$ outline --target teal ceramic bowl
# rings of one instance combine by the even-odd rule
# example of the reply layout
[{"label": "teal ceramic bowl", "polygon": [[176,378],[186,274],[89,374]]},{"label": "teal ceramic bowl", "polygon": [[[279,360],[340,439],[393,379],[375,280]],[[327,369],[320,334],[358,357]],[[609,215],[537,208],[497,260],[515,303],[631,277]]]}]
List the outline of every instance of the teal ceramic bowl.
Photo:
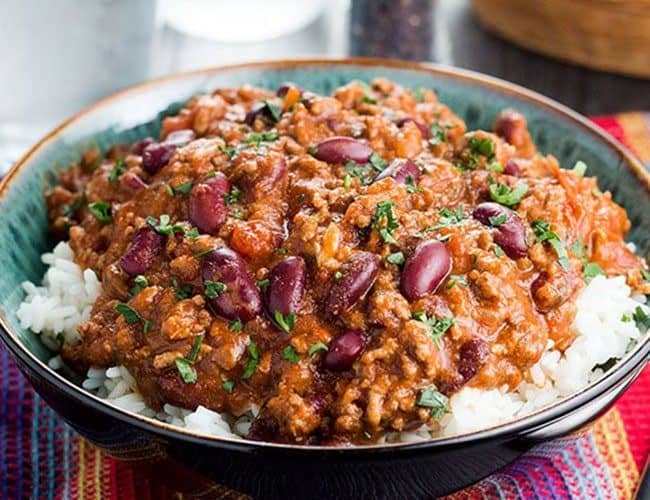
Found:
[{"label": "teal ceramic bowl", "polygon": [[[634,228],[628,237],[645,256],[650,252],[650,177],[638,160],[582,117],[555,102],[520,87],[479,74],[436,66],[393,61],[356,59],[264,62],[203,70],[144,83],[103,100],[70,119],[36,144],[0,184],[0,336],[31,383],[47,402],[77,431],[112,455],[136,463],[155,463],[156,478],[183,479],[188,469],[233,489],[261,497],[295,497],[416,498],[442,495],[473,482],[503,466],[538,441],[558,437],[583,425],[606,410],[646,365],[650,351],[650,338],[646,337],[619,364],[596,383],[553,406],[516,421],[479,432],[421,443],[349,448],[304,447],[207,437],[121,411],[88,394],[46,366],[50,354],[34,334],[21,329],[15,312],[24,295],[19,284],[24,280],[39,281],[44,269],[39,256],[54,244],[48,238],[46,211],[42,194],[56,182],[57,174],[91,146],[106,151],[112,144],[130,142],[158,134],[162,117],[178,110],[192,95],[221,86],[235,86],[247,83],[274,89],[283,81],[292,81],[308,89],[325,94],[354,78],[366,81],[383,76],[406,86],[434,88],[442,100],[467,122],[469,129],[488,128],[502,108],[515,107],[527,117],[531,134],[542,152],[556,155],[562,165],[570,166],[580,159],[588,164],[590,173],[598,176],[601,189],[612,191],[614,198],[626,208]],[[188,467],[173,467],[173,473],[160,472],[170,460]],[[203,484],[195,476],[184,485],[194,487]]]}]

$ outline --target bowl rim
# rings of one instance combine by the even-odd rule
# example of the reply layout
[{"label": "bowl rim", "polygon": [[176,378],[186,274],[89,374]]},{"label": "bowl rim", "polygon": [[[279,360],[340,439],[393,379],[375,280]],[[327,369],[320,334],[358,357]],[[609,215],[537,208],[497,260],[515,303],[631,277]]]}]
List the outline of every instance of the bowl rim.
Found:
[{"label": "bowl rim", "polygon": [[[311,455],[316,453],[322,456],[361,455],[371,452],[375,454],[439,451],[462,444],[476,444],[489,440],[500,438],[504,440],[533,432],[574,411],[583,404],[611,389],[650,359],[650,335],[646,335],[625,357],[599,379],[576,392],[548,406],[510,422],[467,433],[411,443],[387,443],[379,445],[361,445],[350,447],[312,446],[265,442],[205,435],[126,411],[99,398],[64,377],[34,355],[11,328],[0,309],[0,337],[15,356],[38,376],[60,389],[82,406],[90,406],[95,410],[147,432],[169,438],[207,446],[249,452],[291,452]],[[359,66],[408,70],[457,80],[524,100],[571,122],[615,152],[650,194],[650,174],[639,160],[625,147],[578,113],[552,99],[513,83],[477,72],[433,63],[403,61],[392,59],[351,57],[347,58],[304,58],[262,61],[216,66],[172,74],[139,83],[103,98],[66,119],[32,146],[12,167],[0,182],[0,199],[8,191],[14,178],[45,145],[76,121],[131,94],[155,89],[162,84],[194,76],[249,69],[268,70],[315,66]]]}]

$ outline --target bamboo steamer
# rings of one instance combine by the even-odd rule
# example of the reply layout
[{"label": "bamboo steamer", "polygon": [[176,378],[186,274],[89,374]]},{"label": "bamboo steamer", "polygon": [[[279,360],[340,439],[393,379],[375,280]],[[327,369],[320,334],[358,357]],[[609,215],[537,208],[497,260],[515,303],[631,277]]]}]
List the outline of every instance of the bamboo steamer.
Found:
[{"label": "bamboo steamer", "polygon": [[489,30],[524,47],[550,56],[596,69],[640,77],[650,78],[650,0],[472,0],[472,6],[480,22]]}]

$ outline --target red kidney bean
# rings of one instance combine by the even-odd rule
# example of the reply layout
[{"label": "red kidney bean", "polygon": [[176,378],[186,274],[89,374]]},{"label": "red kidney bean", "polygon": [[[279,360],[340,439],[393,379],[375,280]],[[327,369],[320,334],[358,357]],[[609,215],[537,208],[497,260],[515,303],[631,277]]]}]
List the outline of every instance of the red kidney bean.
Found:
[{"label": "red kidney bean", "polygon": [[194,131],[190,129],[183,129],[172,132],[168,134],[164,141],[165,144],[170,144],[179,147],[183,146],[195,139],[196,135]]},{"label": "red kidney bean", "polygon": [[397,127],[402,128],[405,124],[409,122],[413,122],[419,129],[424,140],[430,139],[430,128],[425,124],[410,117],[406,117],[401,119],[396,122]]},{"label": "red kidney bean", "polygon": [[189,197],[189,217],[191,222],[203,233],[216,234],[221,226],[226,221],[228,214],[228,210],[224,196],[231,191],[231,185],[229,181],[223,173],[217,172],[215,176],[197,184],[193,187]]},{"label": "red kidney bean", "polygon": [[147,187],[147,185],[139,176],[132,172],[126,172],[120,177],[120,181],[121,185],[125,187],[134,192],[137,192]]},{"label": "red kidney bean", "polygon": [[252,126],[256,118],[261,114],[266,112],[267,107],[265,103],[260,102],[254,104],[249,111],[245,114],[245,122],[248,126]]},{"label": "red kidney bean", "polygon": [[143,151],[145,147],[156,142],[153,138],[149,137],[146,138],[133,144],[130,149],[130,152],[137,155],[142,155]]},{"label": "red kidney bean", "polygon": [[527,133],[526,128],[526,121],[524,116],[518,112],[509,109],[502,111],[493,124],[493,129],[496,134],[501,137],[510,144],[517,146],[523,144]]},{"label": "red kidney bean", "polygon": [[449,274],[452,268],[451,258],[445,245],[437,240],[428,240],[419,244],[411,255],[407,258],[401,274],[400,287],[403,295],[410,301],[416,300],[436,291],[439,286]]},{"label": "red kidney bean", "polygon": [[259,292],[249,274],[244,261],[239,255],[230,248],[223,247],[206,254],[203,259],[202,272],[203,280],[223,283],[226,288],[214,298],[207,297],[216,312],[228,319],[235,320],[248,321],[259,315],[262,309],[262,304]]},{"label": "red kidney bean", "polygon": [[301,87],[294,83],[290,82],[284,82],[278,87],[276,91],[276,95],[279,97],[284,97],[287,93],[289,89],[289,88],[293,87],[299,90],[299,91],[302,96],[303,90]]},{"label": "red kidney bean", "polygon": [[[477,220],[483,224],[494,228],[493,239],[511,259],[517,259],[525,256],[528,252],[528,247],[526,241],[526,230],[523,222],[513,211],[497,203],[491,202],[485,202],[478,205],[474,210],[472,215]],[[502,216],[505,215],[506,219],[503,223],[495,227],[490,223],[490,219]]]},{"label": "red kidney bean", "polygon": [[301,306],[304,297],[306,280],[306,266],[303,257],[292,256],[286,258],[274,267],[269,274],[269,282],[266,299],[267,305],[267,309],[272,317],[277,311],[284,315],[298,312]]},{"label": "red kidney bean", "polygon": [[509,159],[505,164],[503,173],[509,175],[518,177],[522,176],[522,171],[516,159]]},{"label": "red kidney bean", "polygon": [[363,332],[359,330],[346,330],[329,344],[329,348],[322,361],[324,367],[329,370],[336,371],[343,371],[349,369],[362,352],[365,346],[365,340]]},{"label": "red kidney bean", "polygon": [[475,338],[462,344],[462,345],[459,351],[459,365],[458,370],[465,382],[474,377],[479,370],[486,362],[490,353],[487,345],[482,339]]},{"label": "red kidney bean", "polygon": [[353,138],[341,136],[335,136],[320,142],[314,149],[313,156],[319,160],[329,163],[344,163],[350,160],[363,164],[368,161],[373,152],[369,145]]},{"label": "red kidney bean", "polygon": [[167,164],[177,147],[171,144],[159,143],[152,143],[143,148],[142,159],[142,168],[148,173],[152,175],[155,173]]},{"label": "red kidney bean", "polygon": [[343,266],[341,278],[335,281],[330,289],[326,302],[326,308],[334,316],[341,314],[349,309],[368,292],[373,285],[377,277],[379,265],[379,260],[378,256],[370,252],[361,251],[354,254]]},{"label": "red kidney bean", "polygon": [[409,159],[397,159],[392,161],[390,165],[375,177],[374,182],[381,180],[388,177],[392,177],[398,184],[406,184],[410,178],[412,184],[417,184],[420,178],[420,169],[414,162]]},{"label": "red kidney bean", "polygon": [[140,228],[134,232],[130,245],[120,260],[120,265],[123,270],[131,275],[143,274],[147,271],[162,248],[164,243],[164,236],[159,234],[151,226],[147,225]]}]

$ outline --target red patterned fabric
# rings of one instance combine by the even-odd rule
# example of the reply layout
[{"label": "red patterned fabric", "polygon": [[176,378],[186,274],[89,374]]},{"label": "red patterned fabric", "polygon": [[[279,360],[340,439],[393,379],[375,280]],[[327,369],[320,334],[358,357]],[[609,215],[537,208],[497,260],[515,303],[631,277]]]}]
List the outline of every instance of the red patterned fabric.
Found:
[{"label": "red patterned fabric", "polygon": [[[124,499],[154,499],[179,498],[178,493],[156,481],[149,481],[147,474],[107,457],[73,432],[40,399],[22,377],[4,347],[0,345],[0,499],[29,498],[76,499],[97,498]],[[582,432],[540,445],[492,476],[462,491],[451,495],[449,499],[500,498],[512,499],[545,498],[632,498],[640,473],[650,451],[650,367],[641,376],[610,411]],[[647,115],[630,113],[614,117],[598,117],[593,120],[632,149],[646,162],[650,164],[650,120]],[[204,498],[240,498],[244,496],[217,485],[208,485]]]}]

